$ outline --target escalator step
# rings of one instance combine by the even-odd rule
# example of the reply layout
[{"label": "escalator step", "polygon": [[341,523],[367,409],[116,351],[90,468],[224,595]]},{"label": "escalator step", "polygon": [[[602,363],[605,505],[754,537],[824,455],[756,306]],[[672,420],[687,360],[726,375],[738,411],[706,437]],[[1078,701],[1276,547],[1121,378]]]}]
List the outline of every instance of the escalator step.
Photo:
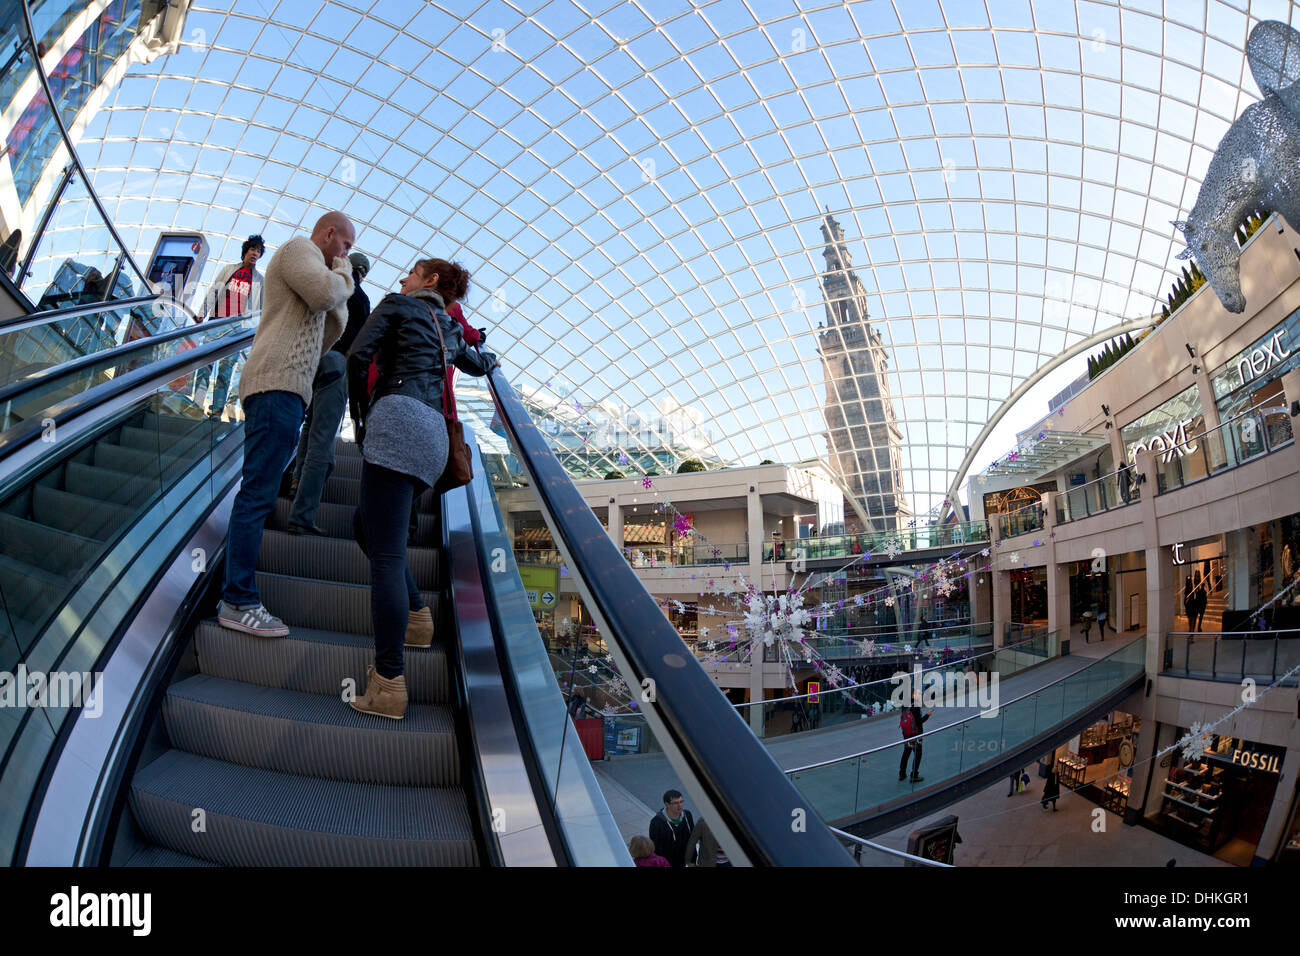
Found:
[{"label": "escalator step", "polygon": [[129,448],[156,454],[161,450],[173,454],[196,454],[206,452],[214,439],[202,425],[191,434],[185,434],[166,432],[158,432],[126,425],[121,430],[118,443],[120,447]]},{"label": "escalator step", "polygon": [[40,524],[100,541],[115,535],[126,526],[132,514],[132,508],[112,504],[90,497],[82,496],[46,485],[37,484],[33,486],[32,509],[33,520]]},{"label": "escalator step", "polygon": [[188,467],[197,461],[202,452],[196,451],[186,454],[161,453],[102,443],[95,448],[94,466],[144,476],[155,476],[162,468],[170,472],[175,469]]},{"label": "escalator step", "polygon": [[159,492],[160,482],[156,473],[150,478],[130,475],[77,462],[69,462],[65,469],[65,489],[72,494],[134,509]]},{"label": "escalator step", "polygon": [[124,865],[128,867],[213,867],[218,865],[212,862],[157,846],[152,845],[140,849],[128,859]]},{"label": "escalator step", "polygon": [[[257,586],[263,605],[291,627],[298,626],[324,630],[335,630],[364,635],[371,634],[370,586],[365,585],[330,583],[299,577],[259,571],[256,576]],[[439,598],[436,593],[421,591],[422,596],[435,621],[439,621]]]},{"label": "escalator step", "polygon": [[219,760],[289,773],[351,782],[423,787],[453,787],[459,785],[458,753],[452,714],[445,705],[409,704],[405,717],[399,721],[359,713],[346,704],[338,694],[327,696],[197,675],[170,686],[162,710],[173,747]]},{"label": "escalator step", "polygon": [[[351,678],[357,687],[363,687],[367,667],[375,657],[372,637],[293,626],[287,639],[261,638],[224,628],[211,619],[201,622],[194,635],[200,669],[204,674],[230,680],[339,698],[344,678]],[[404,654],[406,679],[411,702],[446,704],[450,698],[450,682],[446,651],[437,641],[427,649],[406,648]]]},{"label": "escalator step", "polygon": [[0,514],[0,552],[19,561],[38,567],[60,576],[74,576],[98,554],[103,546],[101,542],[26,519],[6,514]]},{"label": "escalator step", "polygon": [[43,621],[69,597],[73,589],[71,580],[15,558],[6,553],[0,553],[0,595],[3,595],[5,610],[10,614],[29,621]]},{"label": "escalator step", "polygon": [[[473,866],[479,861],[465,795],[460,789],[398,787],[327,780],[246,767],[172,749],[137,772],[131,786],[130,805],[136,821],[148,840],[172,850],[231,866],[311,865],[326,866],[354,865]],[[203,809],[201,832],[195,832],[195,809]]]},{"label": "escalator step", "polygon": [[197,427],[201,427],[208,423],[195,408],[195,413],[193,417],[162,413],[152,410],[144,412],[140,417],[140,427],[147,430],[168,432],[172,434],[187,434],[191,432]]},{"label": "escalator step", "polygon": [[[368,585],[370,581],[370,561],[350,535],[347,539],[292,535],[285,531],[267,530],[263,534],[258,564],[258,570],[325,581]],[[436,575],[438,552],[431,548],[407,547],[407,560],[417,583],[424,587],[433,587],[438,580]]]},{"label": "escalator step", "polygon": [[[352,519],[355,508],[354,504],[322,503],[316,513],[316,524],[328,532],[331,538],[351,538],[353,533]],[[437,518],[430,514],[419,514],[417,518],[418,526],[416,540],[416,545],[429,547],[434,546],[437,527]],[[289,515],[292,509],[292,500],[285,498],[279,498],[268,528],[287,531]]]},{"label": "escalator step", "polygon": [[[358,505],[360,494],[360,478],[354,479],[339,477],[336,472],[326,481],[321,501],[326,502],[353,505]],[[426,490],[419,498],[419,511],[424,512],[429,511],[437,501],[431,488]]]},{"label": "escalator step", "polygon": [[331,476],[360,480],[363,460],[359,455],[338,455],[335,460],[335,464]]}]

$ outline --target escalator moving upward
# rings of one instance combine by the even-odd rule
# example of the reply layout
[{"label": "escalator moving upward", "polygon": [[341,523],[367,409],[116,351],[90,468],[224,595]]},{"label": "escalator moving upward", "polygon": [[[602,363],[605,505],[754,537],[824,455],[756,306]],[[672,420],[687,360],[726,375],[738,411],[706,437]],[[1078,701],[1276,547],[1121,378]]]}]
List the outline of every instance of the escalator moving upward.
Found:
[{"label": "escalator moving upward", "polygon": [[130,784],[129,807],[138,831],[149,844],[132,853],[126,865],[371,865],[474,866],[483,861],[465,785],[454,713],[446,637],[449,632],[443,556],[436,535],[438,498],[428,491],[421,499],[418,526],[407,560],[436,622],[433,647],[404,649],[410,706],[401,722],[359,713],[343,702],[345,678],[359,696],[374,655],[370,609],[369,563],[352,537],[352,513],[358,501],[362,460],[354,443],[336,442],[336,468],[328,482],[316,520],[328,537],[288,535],[289,500],[281,498],[264,534],[256,576],[263,603],[292,629],[288,638],[260,638],[220,627],[214,617],[200,622],[193,637],[198,670],[170,684],[160,712],[169,750],[143,756]]}]

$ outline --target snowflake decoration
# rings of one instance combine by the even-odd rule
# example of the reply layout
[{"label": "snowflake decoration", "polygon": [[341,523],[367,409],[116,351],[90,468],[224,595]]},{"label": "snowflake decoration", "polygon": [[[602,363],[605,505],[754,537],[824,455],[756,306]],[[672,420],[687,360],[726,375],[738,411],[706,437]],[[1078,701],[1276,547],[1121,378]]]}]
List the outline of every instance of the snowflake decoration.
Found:
[{"label": "snowflake decoration", "polygon": [[594,664],[587,668],[587,672],[590,674],[597,674],[597,668]]},{"label": "snowflake decoration", "polygon": [[618,458],[618,464],[625,466],[629,464],[630,460],[626,452],[621,452]]},{"label": "snowflake decoration", "polygon": [[883,543],[884,551],[891,561],[904,551],[902,542],[895,538],[891,538]]},{"label": "snowflake decoration", "polygon": [[863,606],[865,600],[863,595],[859,594],[854,597],[854,604],[857,606]]},{"label": "snowflake decoration", "polygon": [[868,640],[861,643],[861,650],[865,656],[872,656],[876,651],[876,647],[875,642],[871,640]]},{"label": "snowflake decoration", "polygon": [[990,556],[990,548],[985,548],[980,552],[981,556],[986,558]]},{"label": "snowflake decoration", "polygon": [[575,400],[574,405],[575,412],[581,414],[583,410],[583,407],[581,403]]},{"label": "snowflake decoration", "polygon": [[1210,725],[1195,721],[1191,726],[1189,733],[1178,742],[1182,745],[1182,754],[1185,762],[1199,760],[1207,749],[1211,746],[1213,734],[1208,732]]},{"label": "snowflake decoration", "polygon": [[642,484],[645,489],[651,489],[653,484],[651,477],[647,476],[642,479]]},{"label": "snowflake decoration", "polygon": [[1018,551],[1010,553],[1009,559],[1012,564],[1018,564],[1020,560],[1020,555]]},{"label": "snowflake decoration", "polygon": [[895,606],[895,599],[892,595],[885,597],[885,605],[891,608]]}]

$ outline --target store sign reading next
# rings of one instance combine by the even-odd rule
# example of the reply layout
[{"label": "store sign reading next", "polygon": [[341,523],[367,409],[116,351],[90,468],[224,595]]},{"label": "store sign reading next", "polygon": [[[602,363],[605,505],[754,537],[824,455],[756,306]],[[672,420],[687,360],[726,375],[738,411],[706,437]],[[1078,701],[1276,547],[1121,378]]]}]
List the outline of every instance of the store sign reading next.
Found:
[{"label": "store sign reading next", "polygon": [[1280,762],[1278,756],[1261,753],[1254,751],[1237,748],[1232,751],[1232,762],[1239,765],[1273,773],[1280,773]]},{"label": "store sign reading next", "polygon": [[1193,424],[1194,419],[1188,418],[1180,421],[1175,429],[1154,435],[1150,439],[1134,443],[1129,450],[1129,461],[1135,464],[1139,452],[1150,449],[1164,451],[1163,461],[1167,463],[1173,460],[1174,455],[1187,456],[1199,447],[1194,443],[1188,443],[1186,429]]},{"label": "store sign reading next", "polygon": [[1238,363],[1237,370],[1243,384],[1277,364],[1290,356],[1290,351],[1282,347],[1280,341],[1286,330],[1282,329],[1276,332],[1270,341],[1246,355]]}]

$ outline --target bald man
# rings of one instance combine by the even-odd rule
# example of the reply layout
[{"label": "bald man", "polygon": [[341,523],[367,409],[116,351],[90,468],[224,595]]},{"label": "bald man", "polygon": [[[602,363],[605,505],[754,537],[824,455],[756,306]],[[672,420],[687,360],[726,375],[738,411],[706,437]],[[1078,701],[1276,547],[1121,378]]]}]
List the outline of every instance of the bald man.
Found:
[{"label": "bald man", "polygon": [[342,212],[329,212],[318,220],[310,237],[296,237],[283,244],[271,259],[265,275],[262,316],[242,372],[239,395],[245,414],[243,480],[231,512],[226,556],[225,581],[217,618],[222,626],[262,637],[286,637],[289,628],[262,605],[256,585],[256,569],[264,523],[274,508],[282,475],[295,449],[306,406],[312,398],[312,383],[322,353],[338,339],[346,323],[346,303],[354,288],[351,262],[346,258],[355,240],[355,226]]}]

